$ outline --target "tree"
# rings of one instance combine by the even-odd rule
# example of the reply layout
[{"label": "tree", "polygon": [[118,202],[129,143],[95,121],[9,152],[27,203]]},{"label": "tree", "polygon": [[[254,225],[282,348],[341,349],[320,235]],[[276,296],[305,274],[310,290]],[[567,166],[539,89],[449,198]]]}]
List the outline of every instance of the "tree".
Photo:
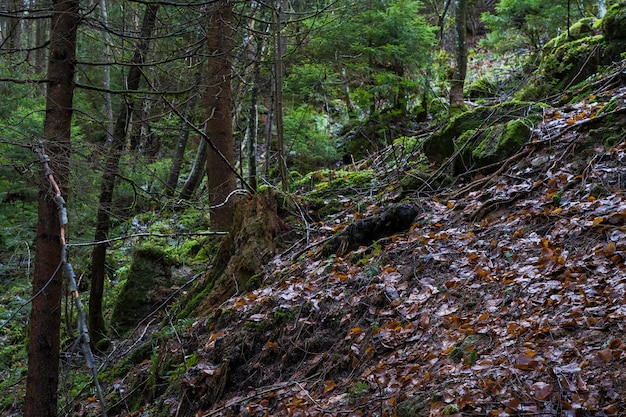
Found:
[{"label": "tree", "polygon": [[333,62],[336,67],[337,79],[348,78],[355,103],[364,107],[368,106],[371,113],[383,109],[404,110],[409,99],[423,87],[419,75],[419,70],[430,64],[434,42],[433,28],[429,26],[419,12],[421,2],[413,0],[396,0],[388,2],[372,0],[346,7],[339,16],[329,15],[326,27],[322,33],[311,40],[311,46],[318,59]]},{"label": "tree", "polygon": [[585,6],[594,6],[598,3],[594,0],[580,0],[580,6],[568,11],[569,2],[546,2],[542,0],[502,0],[496,5],[495,14],[489,13],[483,14],[482,19],[490,31],[483,43],[492,51],[513,52],[521,48],[533,51],[539,50],[543,44],[556,35],[571,21],[576,21],[584,16]]},{"label": "tree", "polygon": [[216,230],[228,230],[232,223],[233,200],[229,198],[231,193],[236,189],[236,181],[237,177],[233,167],[234,163],[234,145],[231,110],[232,104],[231,78],[233,38],[232,22],[233,14],[233,5],[231,0],[218,0],[209,5],[207,16],[208,49],[207,88],[205,95],[204,104],[207,119],[206,124],[206,139],[213,145],[208,148],[207,168],[209,195],[209,201],[212,207],[211,212],[211,226]]},{"label": "tree", "polygon": [[[126,144],[126,138],[128,131],[129,121],[134,103],[131,98],[121,104],[106,158],[102,179],[95,233],[95,239],[97,243],[92,250],[91,281],[89,311],[89,328],[92,340],[97,348],[104,348],[108,343],[106,327],[102,309],[102,305],[106,266],[106,251],[108,244],[107,240],[111,222],[110,217],[113,210],[113,193],[118,172],[120,158]],[[130,92],[138,90],[142,75],[141,65],[144,64],[150,43],[151,34],[155,26],[159,4],[150,3],[146,6],[139,40],[131,61],[132,65],[127,76],[127,87]]]},{"label": "tree", "polygon": [[[33,298],[30,319],[30,334],[28,352],[28,370],[24,417],[56,417],[59,361],[62,284],[61,262],[62,246],[58,203],[51,194],[46,171],[39,185],[39,202],[36,238],[36,251],[33,284]],[[79,0],[53,0],[48,67],[48,79],[44,133],[46,151],[51,158],[49,164],[61,185],[62,194],[67,195],[69,176],[70,137],[73,102],[77,26],[79,22]]]},{"label": "tree", "polygon": [[180,173],[183,164],[184,156],[190,132],[192,128],[190,125],[194,122],[193,113],[198,98],[197,87],[200,83],[200,75],[199,72],[196,76],[195,88],[192,90],[191,95],[188,99],[181,120],[181,124],[179,136],[172,158],[172,162],[165,185],[167,196],[173,196],[177,186]]},{"label": "tree", "polygon": [[455,0],[455,61],[454,74],[450,84],[450,107],[459,107],[464,105],[464,87],[467,69],[468,54],[467,37],[467,0]]},{"label": "tree", "polygon": [[286,38],[282,32],[282,28],[285,17],[285,9],[287,5],[285,0],[277,0],[273,9],[274,21],[274,75],[275,113],[274,118],[276,126],[278,165],[282,189],[285,193],[288,189],[288,173],[285,154],[284,133],[283,106],[283,98],[284,58]]}]

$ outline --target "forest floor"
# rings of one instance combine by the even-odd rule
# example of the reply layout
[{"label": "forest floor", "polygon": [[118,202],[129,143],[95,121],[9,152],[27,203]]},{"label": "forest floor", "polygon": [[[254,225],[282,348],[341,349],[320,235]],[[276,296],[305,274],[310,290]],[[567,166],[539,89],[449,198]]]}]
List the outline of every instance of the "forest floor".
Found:
[{"label": "forest floor", "polygon": [[[381,173],[379,178],[360,188],[330,189],[325,198],[339,200],[341,209],[321,219],[314,213],[303,214],[294,231],[302,239],[270,261],[258,289],[233,296],[207,316],[199,317],[158,345],[158,354],[136,366],[127,376],[103,382],[110,395],[121,399],[112,415],[236,416],[625,416],[626,408],[626,87],[602,89],[573,106],[547,109],[528,144],[494,172],[464,175],[445,188],[402,196],[399,181],[403,172],[387,170],[372,157],[369,168]],[[350,251],[329,254],[323,248],[350,225],[383,221],[382,229],[390,232]],[[410,227],[397,231],[386,213],[409,205],[414,211]],[[603,142],[601,125],[609,118],[619,138],[607,147]],[[143,406],[132,413],[128,393],[142,391]],[[97,411],[97,402],[85,403],[78,416]],[[147,321],[132,343],[149,333]],[[610,111],[598,113],[610,100],[614,105]]]}]

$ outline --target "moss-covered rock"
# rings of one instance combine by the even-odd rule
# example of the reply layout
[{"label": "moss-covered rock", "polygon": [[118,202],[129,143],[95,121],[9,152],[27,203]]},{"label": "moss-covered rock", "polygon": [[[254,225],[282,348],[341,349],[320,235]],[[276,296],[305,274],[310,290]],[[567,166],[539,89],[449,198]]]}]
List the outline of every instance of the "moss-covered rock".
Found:
[{"label": "moss-covered rock", "polygon": [[523,100],[542,100],[582,82],[597,72],[599,66],[608,65],[619,59],[626,49],[626,2],[623,0],[611,6],[606,15],[601,21],[596,21],[592,18],[586,18],[579,21],[570,27],[569,31],[562,33],[548,42],[542,50],[540,63],[537,71],[529,82],[516,96]]},{"label": "moss-covered rock", "polygon": [[531,130],[528,120],[524,119],[517,119],[505,123],[496,125],[485,130],[480,136],[480,141],[476,147],[471,150],[471,161],[478,167],[486,167],[497,163],[503,161],[517,152],[528,142],[531,134]]},{"label": "moss-covered rock", "polygon": [[496,84],[493,80],[487,77],[481,77],[473,81],[466,89],[465,93],[466,97],[469,97],[474,100],[484,98],[493,98],[498,96],[499,92],[498,86]]},{"label": "moss-covered rock", "polygon": [[601,27],[605,42],[604,51],[607,60],[615,60],[619,58],[622,53],[626,52],[626,29],[626,1],[623,0],[610,7],[602,21]]},{"label": "moss-covered rock", "polygon": [[[456,116],[445,126],[429,137],[424,144],[424,152],[430,161],[439,163],[450,157],[469,140],[475,137],[475,131],[504,124],[513,120],[529,117],[540,121],[543,108],[541,104],[525,102],[512,101],[493,106],[482,106]],[[467,151],[474,151],[471,146]]]},{"label": "moss-covered rock", "polygon": [[120,331],[128,330],[149,314],[173,293],[172,285],[176,284],[171,272],[172,262],[163,249],[157,247],[147,246],[135,249],[131,266],[126,280],[115,304],[111,320],[112,325]]},{"label": "moss-covered rock", "polygon": [[622,0],[614,4],[608,9],[606,14],[602,21],[601,27],[604,36],[607,41],[622,40],[626,40],[626,31],[624,30],[626,27],[626,1]]}]

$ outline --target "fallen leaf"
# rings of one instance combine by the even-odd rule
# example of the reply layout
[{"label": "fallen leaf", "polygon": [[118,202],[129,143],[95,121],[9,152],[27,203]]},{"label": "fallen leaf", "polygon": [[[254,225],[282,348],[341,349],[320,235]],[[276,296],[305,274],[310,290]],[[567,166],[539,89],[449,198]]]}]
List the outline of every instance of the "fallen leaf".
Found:
[{"label": "fallen leaf", "polygon": [[335,389],[335,385],[336,386],[333,380],[325,380],[324,383],[323,395]]}]

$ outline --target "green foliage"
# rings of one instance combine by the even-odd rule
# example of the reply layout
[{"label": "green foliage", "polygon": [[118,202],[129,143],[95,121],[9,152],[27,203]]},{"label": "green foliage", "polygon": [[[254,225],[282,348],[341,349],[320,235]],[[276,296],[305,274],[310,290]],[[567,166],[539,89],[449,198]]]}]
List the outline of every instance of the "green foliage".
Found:
[{"label": "green foliage", "polygon": [[[512,52],[519,48],[526,50],[537,50],[550,39],[556,36],[563,27],[567,27],[567,2],[547,2],[540,0],[501,0],[496,7],[496,14],[487,13],[483,14],[482,19],[490,31],[482,45],[494,51],[507,52]],[[573,22],[583,17],[584,10],[574,6],[571,10],[570,20]],[[593,4],[592,0],[584,0],[581,4]]]},{"label": "green foliage", "polygon": [[455,414],[459,412],[459,410],[458,406],[451,404],[449,404],[444,407],[441,412],[444,415],[451,415]]},{"label": "green foliage", "polygon": [[350,387],[348,390],[347,396],[349,400],[354,401],[358,400],[362,398],[366,395],[370,388],[367,382],[361,381],[357,381],[354,386]]},{"label": "green foliage", "polygon": [[337,74],[325,63],[303,63],[305,64],[291,66],[288,73],[285,78],[284,93],[289,102],[298,103],[319,103],[326,104],[329,98],[337,95],[336,87],[340,81]]},{"label": "green foliage", "polygon": [[328,116],[317,112],[311,105],[301,105],[285,112],[284,121],[285,142],[290,166],[294,169],[303,173],[308,172],[320,166],[331,164],[338,159],[337,144],[330,138],[329,131],[330,126]]},{"label": "green foliage", "polygon": [[361,2],[355,7],[348,7],[339,11],[337,15],[327,16],[323,33],[311,39],[310,48],[318,59],[334,62],[337,74],[345,71],[345,76],[338,77],[352,86],[353,92],[352,99],[363,108],[382,108],[387,107],[404,108],[410,96],[418,92],[423,83],[419,70],[430,63],[434,41],[433,29],[425,21],[419,12],[420,2],[411,0],[398,0],[387,2],[377,1]]},{"label": "green foliage", "polygon": [[293,322],[297,312],[297,310],[280,308],[273,312],[273,321],[276,326],[280,326],[288,324]]}]

